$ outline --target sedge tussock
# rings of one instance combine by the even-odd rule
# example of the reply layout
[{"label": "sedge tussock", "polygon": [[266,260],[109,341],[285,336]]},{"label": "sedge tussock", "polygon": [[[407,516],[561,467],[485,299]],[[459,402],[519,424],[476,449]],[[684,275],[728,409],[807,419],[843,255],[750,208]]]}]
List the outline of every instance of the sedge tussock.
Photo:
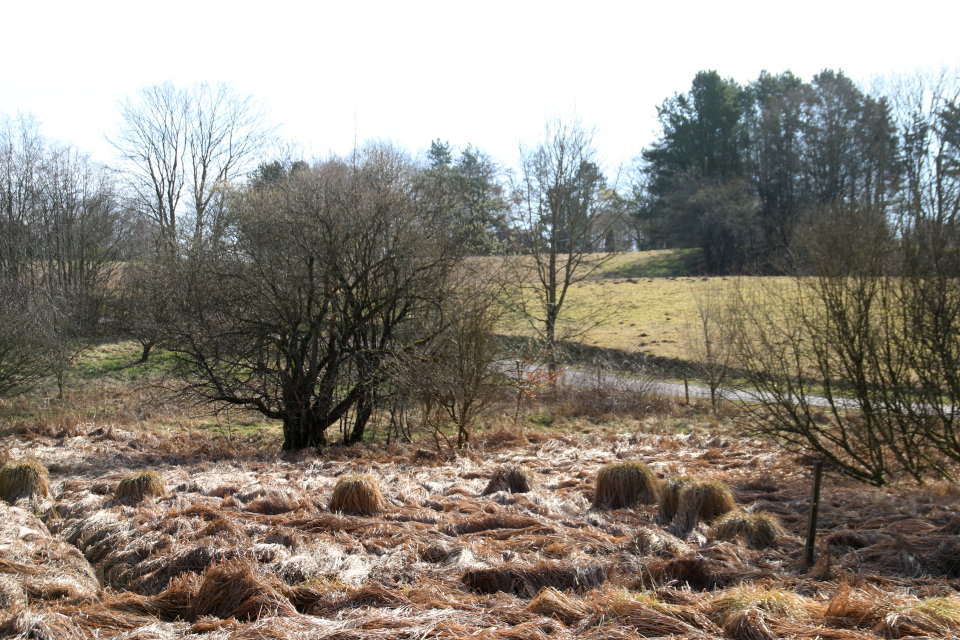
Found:
[{"label": "sedge tussock", "polygon": [[697,481],[693,480],[684,484],[678,497],[678,507],[676,519],[684,529],[689,530],[699,521],[711,522],[718,517],[733,510],[736,506],[732,493],[727,485],[718,481]]},{"label": "sedge tussock", "polygon": [[890,638],[926,635],[944,637],[960,632],[960,596],[920,598],[907,593],[886,591],[873,587],[855,589],[846,584],[841,584],[836,593],[828,602],[824,616],[828,623],[840,627],[866,629]]},{"label": "sedge tussock", "polygon": [[275,615],[295,615],[296,611],[288,598],[280,590],[282,583],[261,573],[255,565],[246,559],[238,558],[210,566],[204,571],[196,594],[186,614],[188,620],[194,621],[204,616],[213,616],[221,619],[234,618],[247,621]]},{"label": "sedge tussock", "polygon": [[568,625],[578,622],[586,616],[588,610],[580,601],[552,587],[545,587],[528,604],[527,609],[532,612],[543,616],[555,618]]},{"label": "sedge tussock", "polygon": [[745,611],[756,610],[781,618],[792,620],[807,620],[817,611],[817,607],[810,601],[795,592],[780,588],[761,585],[743,585],[726,589],[711,599],[707,605],[712,617],[726,629],[732,617]]},{"label": "sedge tussock", "polygon": [[658,513],[658,518],[660,522],[665,524],[670,522],[677,515],[679,508],[679,499],[680,493],[685,485],[693,480],[686,476],[676,476],[668,479],[662,484],[660,495]]},{"label": "sedge tussock", "polygon": [[643,556],[667,557],[675,557],[687,550],[687,545],[680,539],[656,527],[641,527],[635,532],[629,545],[630,549]]},{"label": "sedge tussock", "polygon": [[758,511],[750,513],[740,510],[734,510],[719,517],[714,524],[715,535],[719,539],[728,541],[740,536],[750,548],[759,550],[769,548],[775,545],[778,537],[784,535],[784,530],[775,516],[766,512]]},{"label": "sedge tussock", "polygon": [[639,504],[656,504],[659,494],[658,482],[656,476],[650,468],[640,462],[632,461],[626,461],[607,465],[601,468],[597,476],[596,490],[593,503],[594,508],[614,509],[629,508]]},{"label": "sedge tussock", "polygon": [[147,470],[128,475],[119,482],[115,490],[114,495],[117,501],[129,504],[137,503],[148,497],[153,498],[167,496],[167,488],[162,476],[154,470]]},{"label": "sedge tussock", "polygon": [[0,468],[0,498],[11,504],[22,498],[45,497],[50,495],[49,473],[46,467],[38,461],[27,459],[8,462]]},{"label": "sedge tussock", "polygon": [[504,491],[511,493],[526,493],[532,491],[535,486],[535,479],[533,474],[527,469],[519,465],[507,465],[499,468],[492,476],[482,494],[486,496],[497,492]]},{"label": "sedge tussock", "polygon": [[633,631],[643,637],[677,636],[687,638],[703,637],[702,631],[696,627],[682,620],[668,612],[661,607],[651,605],[641,599],[614,597],[598,604],[595,618],[598,622],[604,620],[612,620],[629,625]]},{"label": "sedge tussock", "polygon": [[778,637],[766,624],[766,615],[763,610],[755,608],[748,608],[736,612],[727,618],[723,626],[725,632],[737,640],[774,640]]},{"label": "sedge tussock", "polygon": [[362,474],[347,474],[339,479],[335,485],[329,507],[331,512],[365,516],[372,516],[382,511],[384,507],[384,500],[377,482],[373,476]]},{"label": "sedge tussock", "polygon": [[575,566],[567,564],[543,562],[536,565],[524,568],[510,568],[476,569],[465,572],[462,578],[462,582],[477,593],[493,594],[499,592],[510,593],[531,599],[544,588],[551,587],[561,591],[570,590],[580,593],[599,586],[605,581],[608,573],[608,567],[601,565]]}]

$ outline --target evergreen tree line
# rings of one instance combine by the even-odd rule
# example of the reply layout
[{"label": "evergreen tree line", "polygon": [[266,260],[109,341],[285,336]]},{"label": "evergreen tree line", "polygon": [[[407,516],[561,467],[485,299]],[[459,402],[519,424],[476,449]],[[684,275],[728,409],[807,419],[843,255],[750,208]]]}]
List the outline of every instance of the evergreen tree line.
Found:
[{"label": "evergreen tree line", "polygon": [[840,72],[824,70],[807,83],[790,72],[775,75],[765,72],[745,87],[710,70],[697,73],[689,92],[667,99],[657,110],[662,133],[657,141],[641,153],[639,172],[631,197],[632,211],[645,247],[700,247],[708,272],[778,272],[806,217],[828,208],[837,211],[854,207],[871,211],[894,228],[902,219],[928,216],[933,206],[952,219],[956,209],[956,169],[960,155],[958,117],[959,82],[948,74],[920,74],[887,81],[880,89],[869,93]]}]

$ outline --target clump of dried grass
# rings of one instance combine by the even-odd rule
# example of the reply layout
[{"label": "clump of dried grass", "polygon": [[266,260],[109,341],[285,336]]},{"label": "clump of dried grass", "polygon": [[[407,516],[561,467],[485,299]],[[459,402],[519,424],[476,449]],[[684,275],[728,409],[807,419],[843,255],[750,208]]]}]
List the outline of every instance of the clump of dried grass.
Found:
[{"label": "clump of dried grass", "polygon": [[587,615],[587,608],[578,600],[552,587],[545,587],[528,604],[527,609],[534,613],[548,617],[555,618],[568,625],[579,621]]},{"label": "clump of dried grass", "polygon": [[296,615],[296,611],[288,598],[281,592],[282,584],[259,572],[254,563],[242,558],[238,558],[209,566],[203,573],[199,588],[186,614],[187,620],[194,621],[204,616],[213,616],[223,620],[232,617],[242,621],[248,621],[270,616]]},{"label": "clump of dried grass", "polygon": [[769,548],[775,545],[778,537],[784,534],[783,529],[776,517],[766,512],[760,511],[749,513],[742,510],[734,510],[719,517],[714,524],[714,530],[717,538],[724,540],[732,540],[740,535],[749,548],[760,550]]},{"label": "clump of dried grass", "polygon": [[677,515],[679,508],[679,497],[682,490],[685,485],[693,480],[686,476],[678,476],[670,478],[664,482],[661,488],[659,502],[659,511],[658,515],[659,519],[662,523],[669,523]]},{"label": "clump of dried grass", "polygon": [[698,521],[711,522],[718,517],[732,511],[736,505],[729,487],[724,483],[717,481],[693,481],[686,482],[680,491],[678,499],[678,506],[677,519],[683,528],[688,529],[693,527]]},{"label": "clump of dried grass", "polygon": [[167,488],[163,477],[152,469],[131,474],[121,479],[116,488],[114,494],[115,498],[120,502],[131,504],[140,502],[147,497],[155,498],[167,496]]},{"label": "clump of dried grass", "polygon": [[0,469],[0,498],[11,504],[22,498],[31,498],[35,496],[46,497],[50,491],[48,471],[44,465],[34,460],[24,459],[8,462]]},{"label": "clump of dried grass", "polygon": [[635,533],[629,545],[630,549],[641,555],[661,557],[674,557],[685,551],[687,547],[682,540],[656,527],[641,527]]},{"label": "clump of dried grass", "polygon": [[650,468],[643,464],[635,461],[626,461],[607,465],[601,468],[597,477],[596,491],[593,503],[594,508],[606,508],[610,509],[629,508],[639,503],[644,504],[652,504],[657,501],[659,494],[658,482],[656,476]]},{"label": "clump of dried grass", "polygon": [[911,636],[953,637],[960,629],[960,597],[956,596],[925,598],[919,598],[908,593],[885,591],[875,587],[855,589],[846,584],[841,584],[836,593],[827,604],[825,618],[828,623],[841,627],[868,629],[889,638],[899,638]]},{"label": "clump of dried grass", "polygon": [[733,635],[741,637],[732,633],[730,628],[731,624],[736,627],[748,623],[752,615],[745,620],[734,620],[738,615],[748,611],[759,611],[781,618],[791,620],[807,620],[816,612],[816,605],[795,592],[784,589],[762,585],[750,584],[729,588],[712,598],[707,605],[711,617]]},{"label": "clump of dried grass", "polygon": [[526,493],[532,490],[535,486],[535,480],[531,471],[519,465],[507,465],[499,468],[490,479],[486,487],[482,493],[484,496],[501,491],[505,491],[511,493]]},{"label": "clump of dried grass", "polygon": [[347,474],[339,479],[335,485],[329,507],[330,511],[356,515],[373,516],[384,509],[384,501],[376,479],[372,476],[363,474]]}]

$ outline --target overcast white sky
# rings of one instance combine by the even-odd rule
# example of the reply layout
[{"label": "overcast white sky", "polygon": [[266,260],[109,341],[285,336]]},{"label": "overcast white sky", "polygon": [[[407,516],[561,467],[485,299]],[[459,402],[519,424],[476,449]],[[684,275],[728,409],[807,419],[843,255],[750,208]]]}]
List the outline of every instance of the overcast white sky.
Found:
[{"label": "overcast white sky", "polygon": [[628,161],[654,139],[656,106],[673,93],[687,91],[697,70],[714,69],[745,84],[765,69],[775,73],[789,69],[806,80],[823,68],[841,69],[856,81],[867,82],[875,75],[960,64],[956,32],[960,19],[960,3],[953,0],[897,2],[655,2],[565,1],[325,2],[162,0],[151,2],[6,0],[0,13],[4,25],[0,39],[0,113],[32,112],[46,137],[72,143],[106,162],[113,158],[103,137],[117,127],[117,100],[145,85],[161,82],[227,81],[264,103],[284,134],[313,155],[349,151],[355,139],[388,138],[415,152],[439,137],[459,147],[472,143],[508,165],[516,162],[520,142],[534,143],[548,118],[577,114],[585,124],[597,126],[597,144],[609,164]]}]

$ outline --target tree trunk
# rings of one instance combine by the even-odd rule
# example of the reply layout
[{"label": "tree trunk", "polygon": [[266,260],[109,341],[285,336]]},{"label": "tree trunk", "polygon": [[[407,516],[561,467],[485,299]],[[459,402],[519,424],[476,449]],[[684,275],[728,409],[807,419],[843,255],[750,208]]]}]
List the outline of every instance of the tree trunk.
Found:
[{"label": "tree trunk", "polygon": [[329,425],[326,420],[320,419],[314,412],[306,411],[286,415],[283,421],[284,442],[282,447],[283,451],[294,451],[309,448],[323,448],[327,444],[325,432]]}]

